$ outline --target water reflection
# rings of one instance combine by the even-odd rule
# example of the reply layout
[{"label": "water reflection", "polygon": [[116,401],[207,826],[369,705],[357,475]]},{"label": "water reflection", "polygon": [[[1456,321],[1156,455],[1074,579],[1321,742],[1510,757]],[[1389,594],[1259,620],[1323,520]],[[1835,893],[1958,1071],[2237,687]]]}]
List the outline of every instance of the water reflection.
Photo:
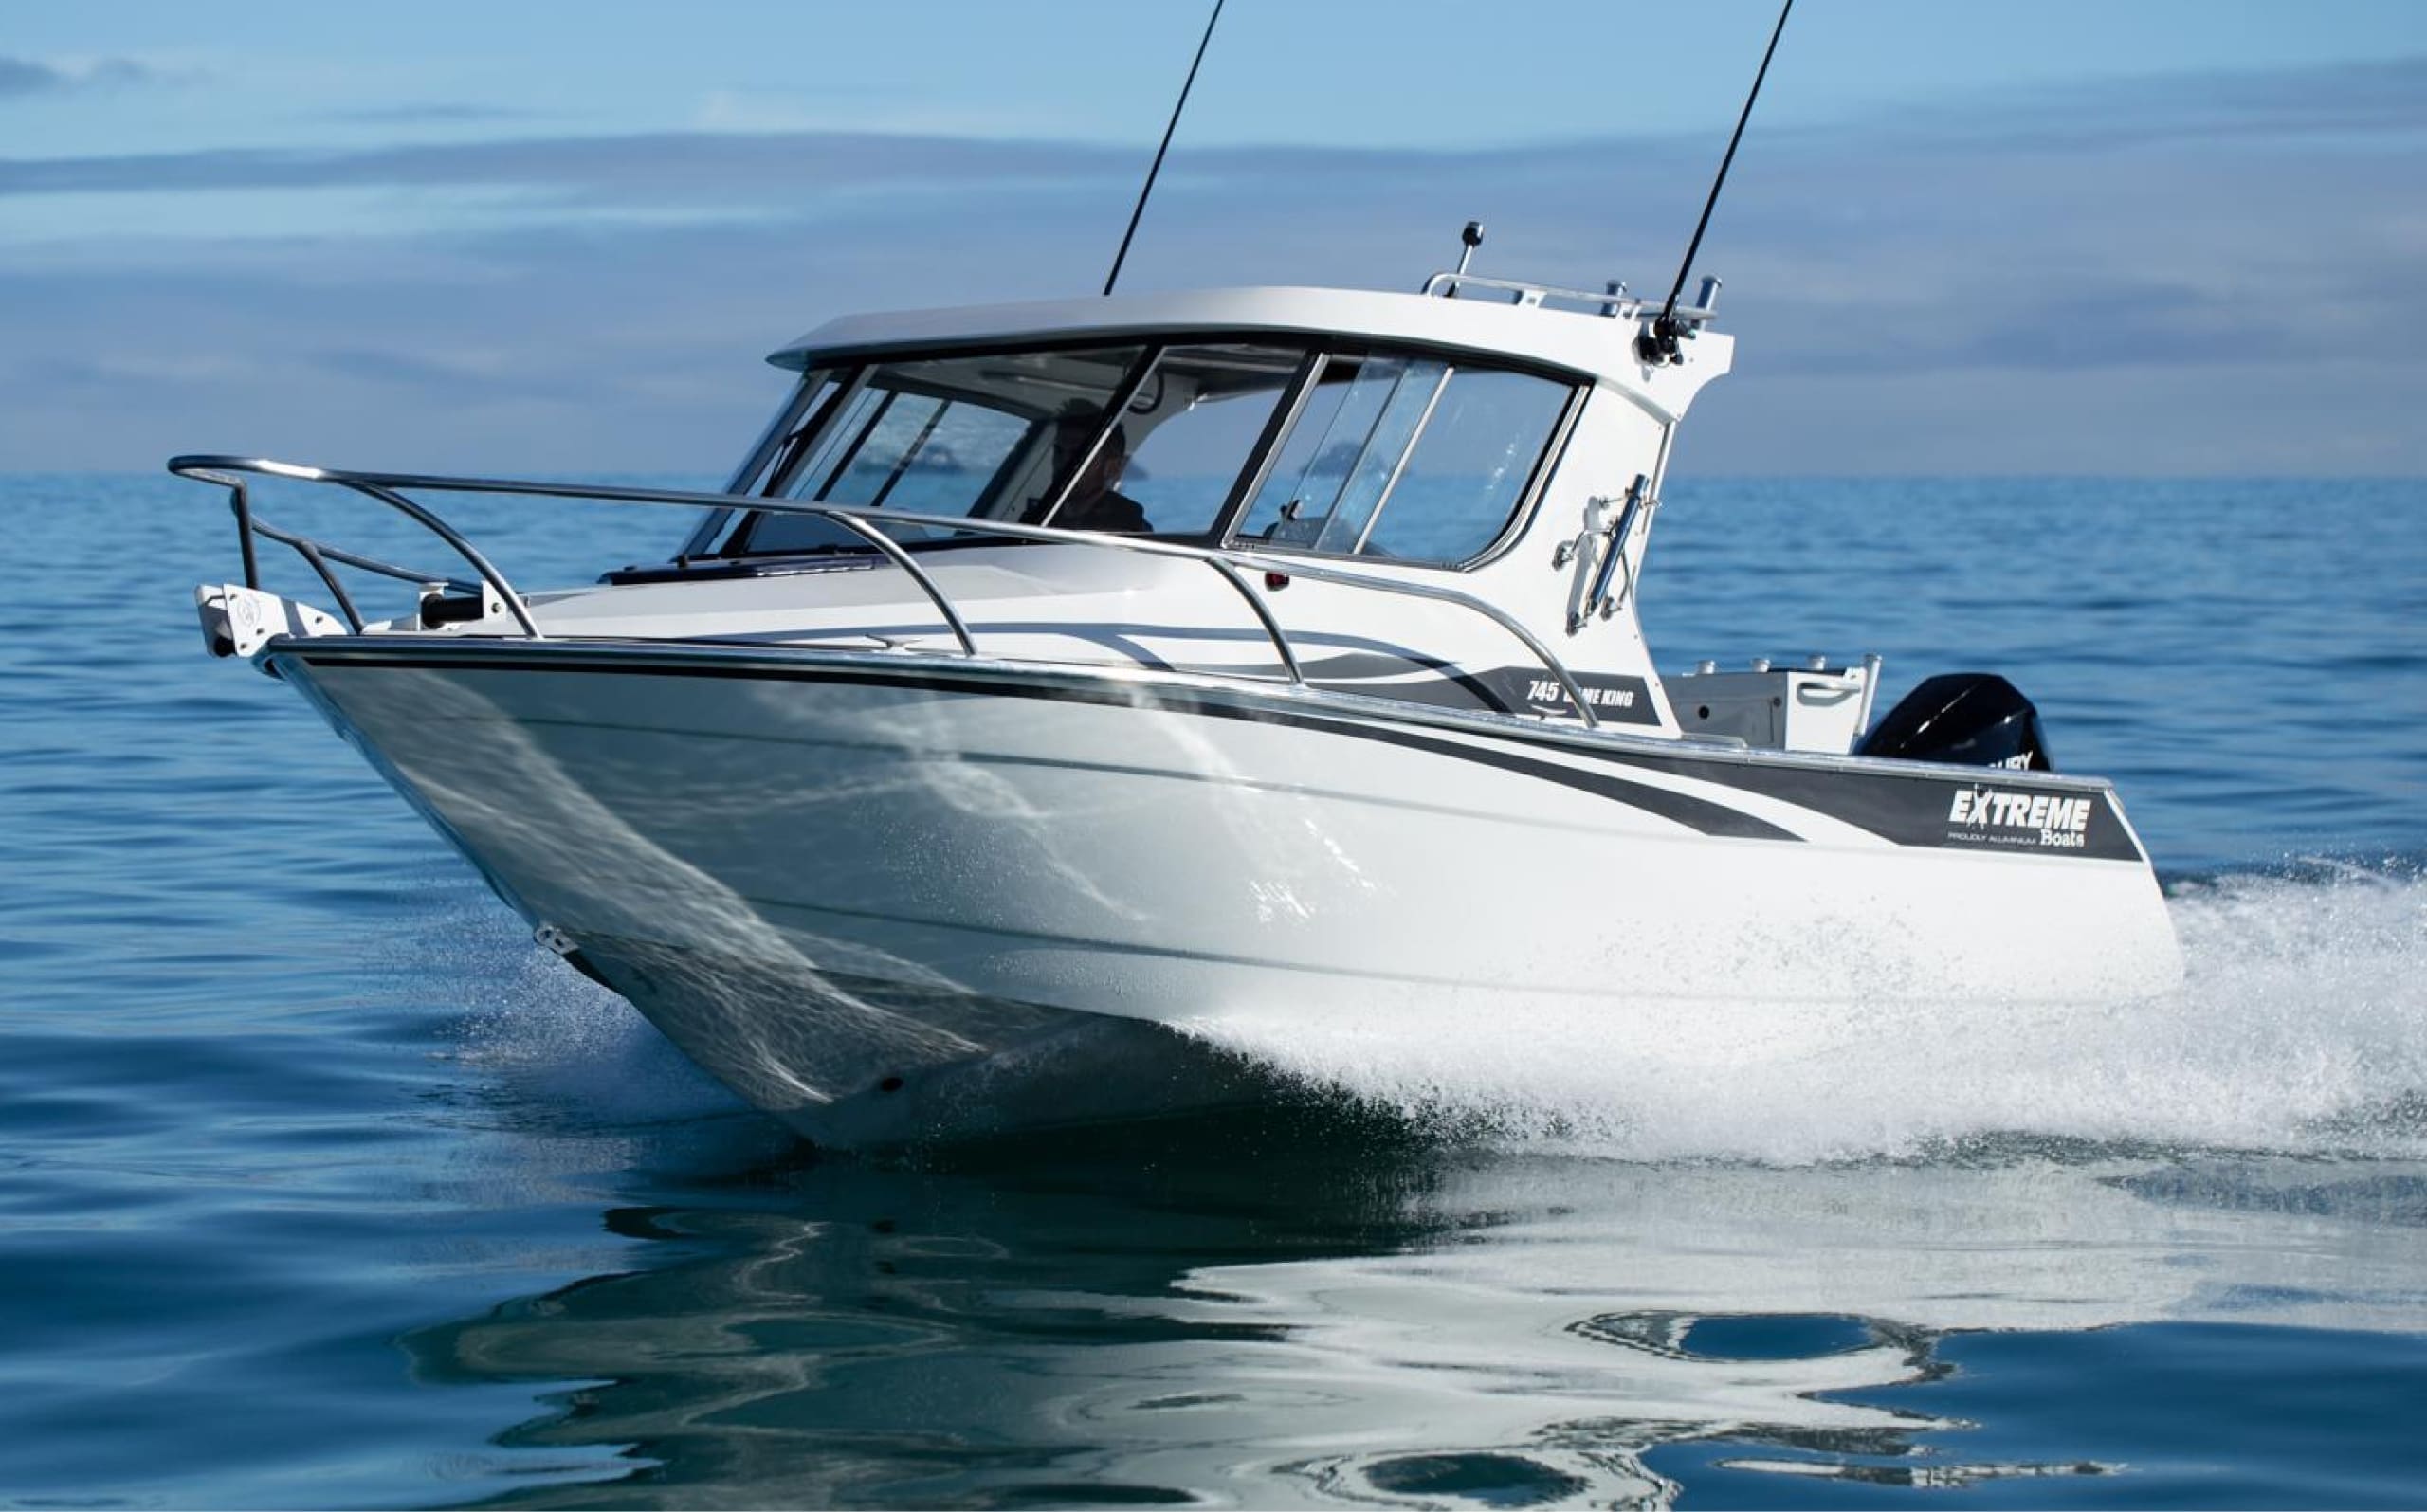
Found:
[{"label": "water reflection", "polygon": [[1190,1141],[1152,1150],[1034,1147],[944,1170],[780,1164],[609,1212],[611,1230],[641,1244],[640,1267],[566,1285],[405,1340],[424,1380],[569,1384],[501,1442],[519,1448],[620,1447],[633,1467],[621,1484],[537,1485],[501,1500],[526,1505],[677,1503],[1016,1505],[1175,1502],[1394,1505],[1668,1504],[1681,1488],[1646,1461],[1660,1447],[1724,1440],[1702,1463],[1739,1472],[1924,1486],[2111,1468],[2071,1452],[1994,1460],[1964,1455],[1965,1422],[1915,1412],[1910,1388],[1943,1375],[1943,1344],[1964,1330],[2059,1329],[2199,1316],[2401,1330],[2427,1324],[2414,1283],[2427,1230],[2384,1215],[2427,1192],[2418,1172],[2380,1171],[2357,1222],[2290,1163],[2024,1159],[1796,1171],[1633,1166],[1545,1157],[1444,1154],[1354,1129],[1272,1139],[1252,1129],[1198,1126]]}]

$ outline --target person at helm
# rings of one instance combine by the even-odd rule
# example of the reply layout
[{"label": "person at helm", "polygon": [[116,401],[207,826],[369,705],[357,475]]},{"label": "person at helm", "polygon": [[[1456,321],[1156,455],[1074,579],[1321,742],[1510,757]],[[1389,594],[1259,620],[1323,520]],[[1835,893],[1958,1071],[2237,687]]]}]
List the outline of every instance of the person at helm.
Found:
[{"label": "person at helm", "polygon": [[1071,416],[1061,421],[1054,437],[1054,479],[1068,477],[1073,466],[1079,468],[1058,508],[1046,515],[1041,502],[1034,522],[1065,529],[1122,533],[1148,533],[1152,528],[1141,504],[1117,488],[1129,463],[1127,441],[1120,425],[1111,428],[1091,458],[1086,454],[1101,423],[1095,416]]}]

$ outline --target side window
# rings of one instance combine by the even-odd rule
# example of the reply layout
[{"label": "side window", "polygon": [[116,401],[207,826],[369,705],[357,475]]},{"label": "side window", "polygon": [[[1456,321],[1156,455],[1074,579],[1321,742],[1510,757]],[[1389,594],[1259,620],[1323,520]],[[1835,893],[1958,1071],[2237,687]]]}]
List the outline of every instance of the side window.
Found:
[{"label": "side window", "polygon": [[1440,362],[1407,358],[1334,359],[1327,364],[1248,515],[1241,532],[1270,542],[1342,554],[1354,552],[1447,368]]},{"label": "side window", "polygon": [[1517,373],[1413,356],[1373,355],[1329,358],[1239,529],[1240,538],[1336,555],[1362,554],[1437,565],[1460,564],[1484,550],[1504,530],[1541,458],[1572,391],[1566,384]]},{"label": "side window", "polygon": [[1553,433],[1571,392],[1567,385],[1512,372],[1462,368],[1451,373],[1360,550],[1374,555],[1422,562],[1453,563],[1469,560],[1487,549],[1506,525]]}]

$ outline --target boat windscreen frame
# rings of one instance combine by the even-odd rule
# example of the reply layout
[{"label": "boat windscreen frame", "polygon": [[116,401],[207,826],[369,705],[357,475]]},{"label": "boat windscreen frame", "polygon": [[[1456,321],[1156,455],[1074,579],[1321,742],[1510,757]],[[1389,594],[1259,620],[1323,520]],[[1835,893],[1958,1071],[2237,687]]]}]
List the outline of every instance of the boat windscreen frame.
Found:
[{"label": "boat windscreen frame", "polygon": [[[792,386],[767,427],[721,491],[740,497],[750,490],[775,459],[788,454],[808,431],[825,422],[825,409],[822,405],[818,414],[805,421],[801,418],[812,400],[818,397],[831,368],[808,369]],[[721,534],[736,511],[734,505],[708,510],[678,550],[670,564],[679,570],[693,556],[703,555]],[[825,395],[830,404],[838,396],[841,385],[835,385],[835,392]]]},{"label": "boat windscreen frame", "polygon": [[[1107,406],[1084,455],[1054,483],[1049,510],[1058,510],[1170,350],[1229,342],[1299,351],[1301,357],[1208,529],[1146,537],[1411,570],[1458,574],[1474,572],[1506,553],[1529,529],[1595,383],[1589,374],[1486,349],[1409,340],[1343,338],[1341,333],[1209,328],[1140,333],[1089,331],[1054,338],[946,343],[819,354],[727,487],[739,501],[703,518],[666,565],[610,573],[612,582],[661,581],[683,577],[780,575],[832,566],[833,552],[732,550],[757,517],[739,499],[782,497],[879,367],[905,361],[1079,350],[1133,340],[1145,348]],[[1432,358],[1446,364],[1442,383],[1460,369],[1476,368],[1539,377],[1564,386],[1567,395],[1502,527],[1478,553],[1457,563],[1394,557],[1243,538],[1236,534],[1331,362],[1401,356]],[[902,542],[909,552],[1007,543],[1000,538],[975,536]],[[1421,426],[1402,450],[1401,467],[1421,435]],[[1378,519],[1390,496],[1388,488],[1373,513]]]}]

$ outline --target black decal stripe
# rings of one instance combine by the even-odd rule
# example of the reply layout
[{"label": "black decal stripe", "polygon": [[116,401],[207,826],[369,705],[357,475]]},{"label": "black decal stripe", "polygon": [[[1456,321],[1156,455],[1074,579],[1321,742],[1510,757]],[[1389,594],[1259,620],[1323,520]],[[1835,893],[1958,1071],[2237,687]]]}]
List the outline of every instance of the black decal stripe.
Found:
[{"label": "black decal stripe", "polygon": [[[1487,821],[1494,824],[1579,832],[1580,827],[1573,820],[1537,818],[1468,807],[1379,796],[1368,792],[1225,775],[1217,779],[1164,767],[985,752],[923,751],[888,742],[728,731],[694,731],[665,726],[540,716],[517,716],[512,722],[521,727],[765,744],[797,749],[885,754],[898,759],[941,761],[1212,783],[1230,789],[1360,804],[1396,811]],[[1587,832],[1619,837],[1623,830],[1593,826]]]},{"label": "black decal stripe", "polygon": [[[1716,837],[1800,842],[1792,831],[1709,799],[1498,749],[1312,712],[1207,698],[1186,689],[1157,687],[1148,696],[1157,708],[1219,718],[1306,727],[1489,766],[1596,794]],[[706,678],[736,681],[873,683],[885,686],[1131,707],[1140,702],[1136,689],[972,677],[966,674],[848,666],[719,666],[691,662],[613,663],[579,658],[460,657],[287,652],[313,667],[381,667],[421,670],[573,673]]]},{"label": "black decal stripe", "polygon": [[[1795,841],[1802,837],[1717,801],[1508,752],[1505,743],[1532,744],[1561,756],[1734,790],[1802,808],[1902,847],[2146,864],[2146,856],[2107,788],[2034,781],[2032,774],[1986,768],[1944,772],[1866,769],[1859,765],[1766,761],[1757,755],[1704,755],[1597,744],[1574,727],[1475,732],[1488,747],[1268,702],[1242,703],[1183,688],[1155,686],[1147,695],[1159,706],[1215,717],[1298,724],[1481,762],[1591,792],[1667,817],[1706,834]],[[904,687],[1117,704],[1134,703],[1140,696],[1128,688],[994,677],[940,668],[916,670],[849,665],[726,666],[642,653],[603,661],[490,655],[406,654],[325,648],[284,652],[315,665],[587,672],[820,682],[857,680]],[[1968,788],[2040,792],[2091,801],[2091,814],[2079,847],[2045,847],[2035,830],[1954,824],[1949,817],[1954,794]]]},{"label": "black decal stripe", "polygon": [[1654,813],[1711,836],[1799,842],[1800,835],[1715,801],[1540,760],[1489,747],[1373,727],[1351,727],[1351,732],[1391,743],[1547,779]]},{"label": "black decal stripe", "polygon": [[[2106,790],[2032,784],[2027,774],[1988,767],[1947,774],[1833,768],[1819,770],[1625,751],[1592,752],[1606,762],[1723,786],[1792,804],[1876,834],[1900,846],[1996,850],[2074,858],[2145,862],[2146,857]],[[1949,820],[1954,794],[1965,789],[1994,789],[2090,800],[2092,812],[2080,847],[2041,847],[2035,831],[1962,826]]]}]

